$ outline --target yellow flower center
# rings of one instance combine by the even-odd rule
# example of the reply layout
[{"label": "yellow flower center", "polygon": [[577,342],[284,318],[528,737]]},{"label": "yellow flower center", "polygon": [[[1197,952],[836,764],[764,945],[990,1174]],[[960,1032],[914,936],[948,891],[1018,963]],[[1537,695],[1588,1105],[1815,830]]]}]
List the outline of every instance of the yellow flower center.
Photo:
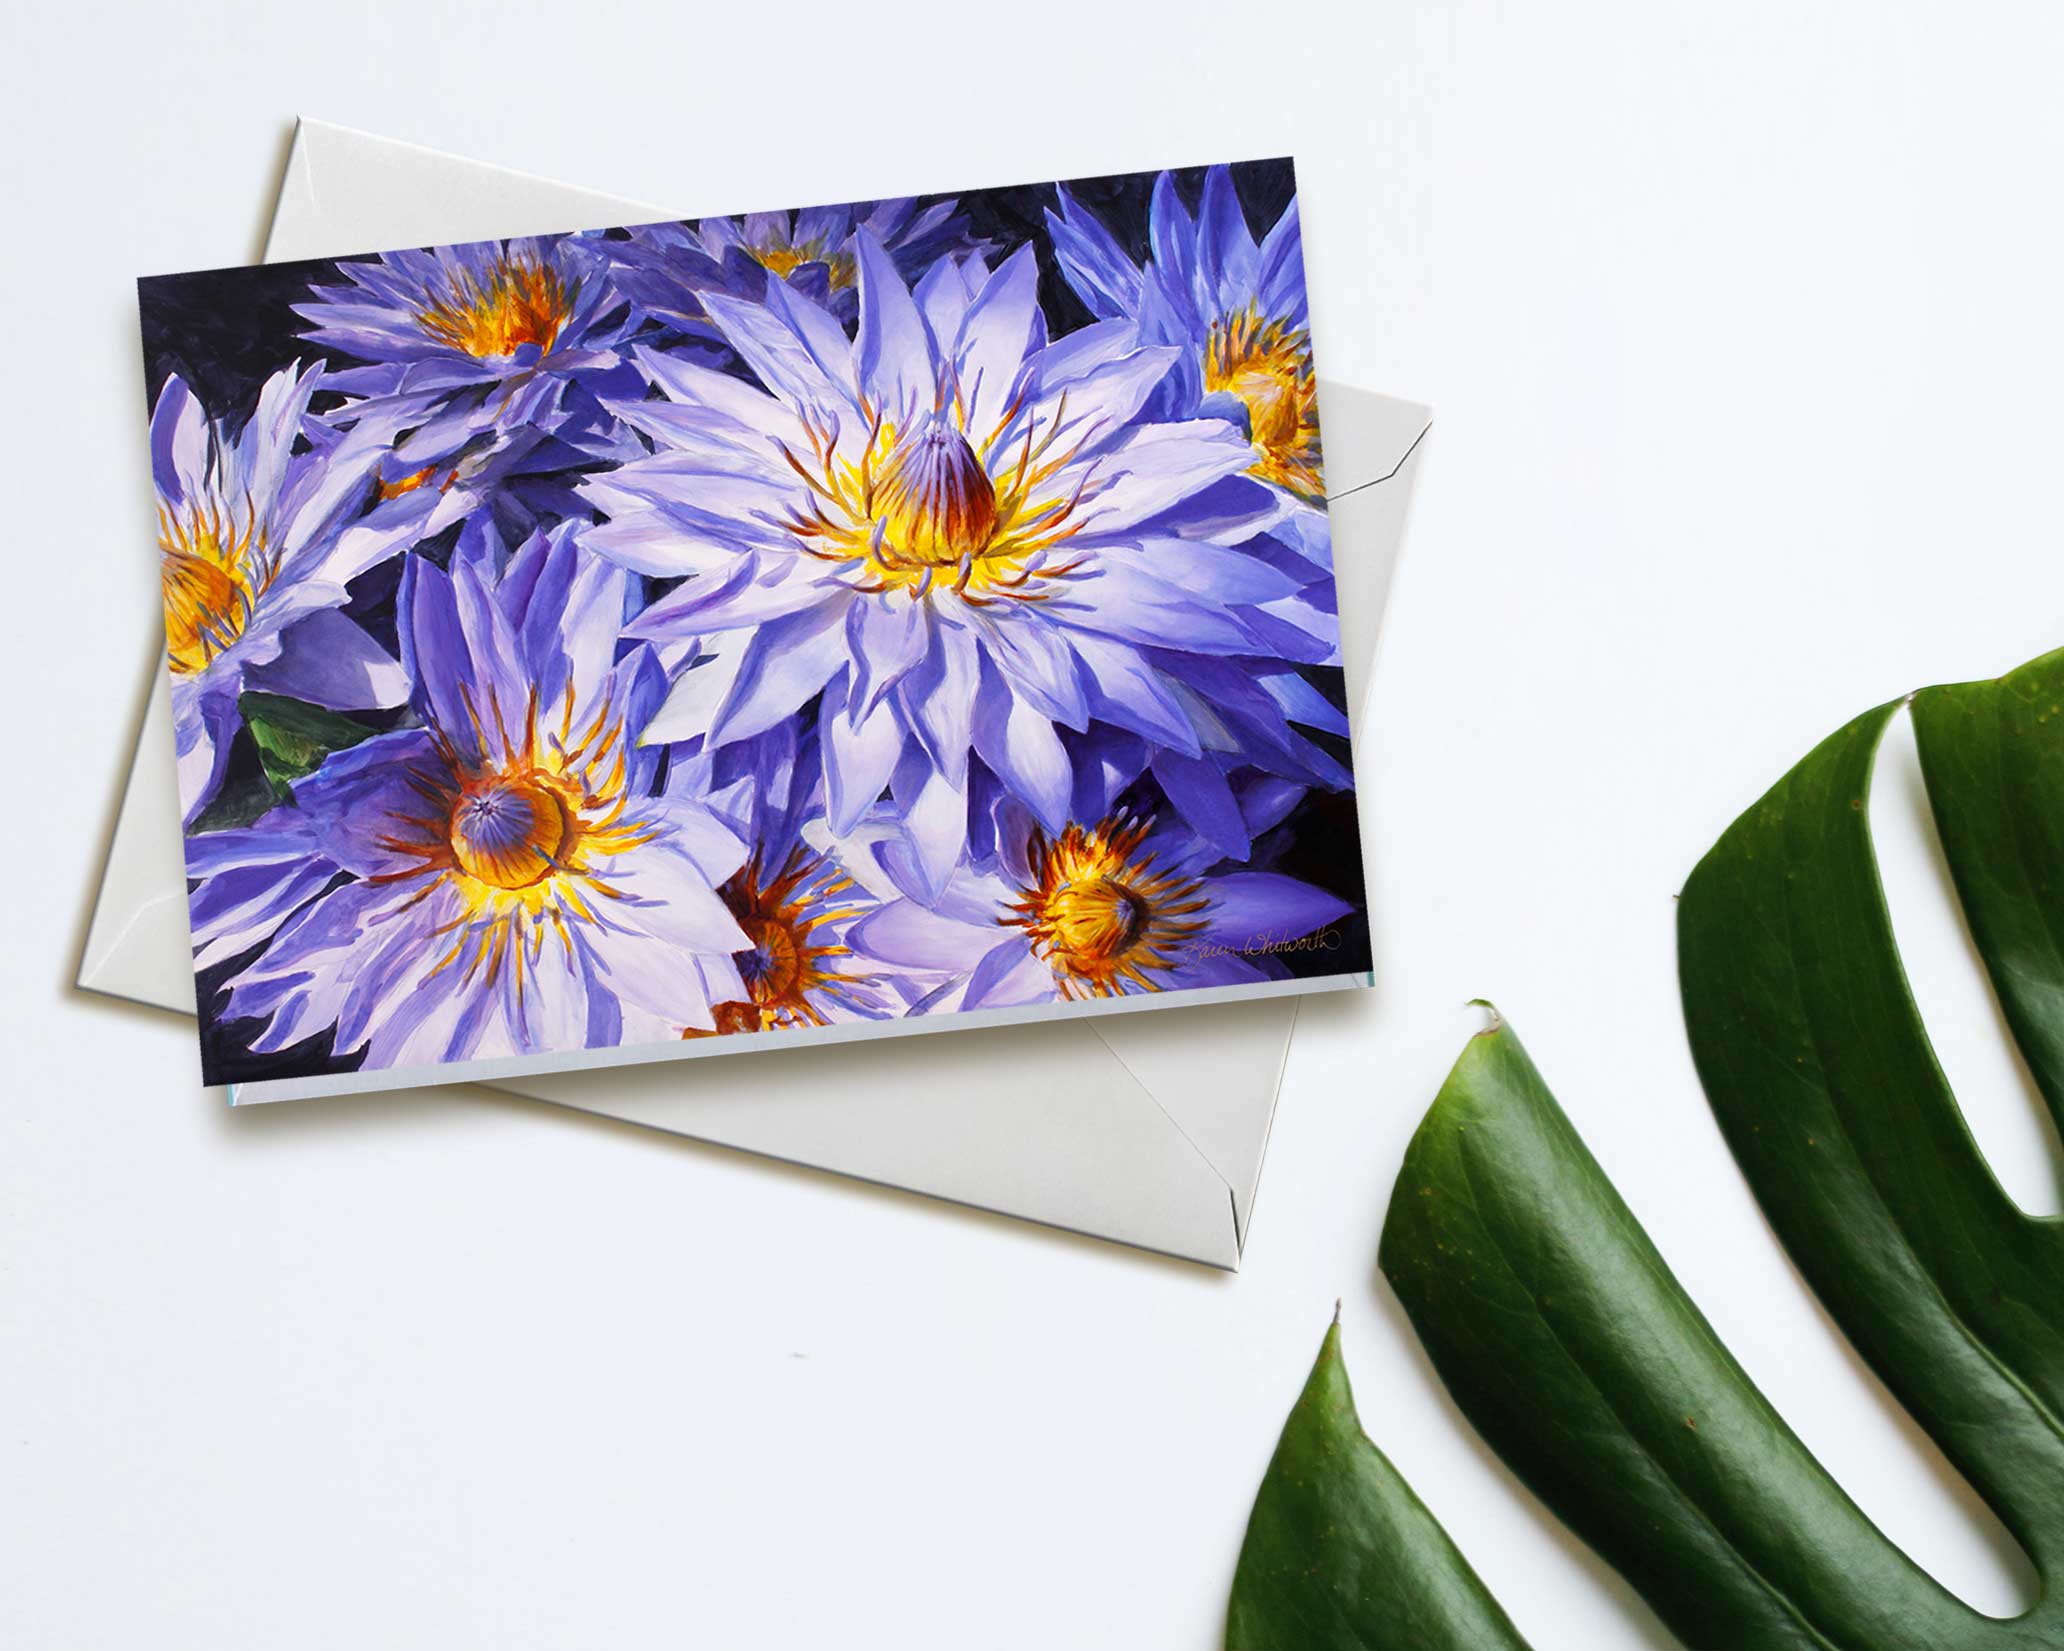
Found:
[{"label": "yellow flower center", "polygon": [[548,352],[573,306],[579,282],[566,280],[553,265],[528,256],[499,256],[484,280],[465,270],[452,275],[448,288],[417,312],[417,320],[427,334],[441,343],[479,359],[506,357],[528,343]]},{"label": "yellow flower center", "polygon": [[1230,393],[1248,409],[1251,441],[1258,455],[1249,472],[1315,503],[1324,497],[1315,379],[1308,332],[1279,321],[1264,321],[1252,305],[1245,311],[1215,320],[1206,339],[1203,372],[1206,391]]},{"label": "yellow flower center", "polygon": [[797,268],[810,260],[811,254],[810,250],[790,245],[778,245],[753,249],[756,260],[769,271],[785,279]]},{"label": "yellow flower center", "polygon": [[693,1027],[683,1032],[683,1038],[767,1030],[781,1027],[828,1024],[814,996],[830,985],[865,985],[870,977],[842,974],[834,960],[851,954],[849,947],[816,938],[823,926],[857,915],[865,908],[840,900],[856,888],[850,878],[810,851],[797,846],[772,878],[765,875],[758,849],[720,892],[751,944],[750,950],[734,955],[748,998],[714,1006],[714,1034]]},{"label": "yellow flower center", "polygon": [[1015,405],[981,440],[965,426],[965,408],[957,395],[903,434],[869,408],[865,445],[856,459],[838,451],[838,431],[803,417],[811,448],[805,456],[783,447],[784,457],[809,490],[784,522],[807,554],[852,568],[853,589],[863,592],[901,591],[914,601],[934,590],[952,589],[977,607],[1002,599],[1044,601],[1053,594],[1050,583],[1078,574],[1084,559],[1055,554],[1087,524],[1082,508],[1095,492],[1088,471],[1070,488],[1058,482],[1085,437],[1067,443],[1065,396],[1049,414],[1019,419]]},{"label": "yellow flower center", "polygon": [[800,243],[785,241],[747,247],[748,252],[761,266],[785,280],[797,269],[809,263],[822,263],[826,267],[829,287],[838,289],[852,286],[856,275],[855,262],[850,253],[829,251],[821,239]]},{"label": "yellow flower center", "polygon": [[461,872],[496,889],[511,890],[532,886],[562,866],[573,839],[578,835],[577,821],[560,790],[539,774],[496,776],[477,781],[462,792],[451,814],[449,840],[453,859]]},{"label": "yellow flower center", "polygon": [[1145,900],[1109,874],[1096,873],[1084,879],[1064,883],[1044,900],[1043,914],[1056,951],[1072,959],[1112,960],[1124,954],[1146,930],[1153,912]]},{"label": "yellow flower center", "polygon": [[166,618],[168,659],[174,674],[197,674],[241,636],[276,569],[270,557],[263,526],[248,505],[241,516],[214,502],[189,504],[180,512],[159,504],[162,595]]},{"label": "yellow flower center", "polygon": [[936,567],[956,565],[964,558],[984,555],[997,527],[996,488],[965,438],[945,420],[933,420],[912,433],[892,451],[876,488],[875,517],[884,527],[885,548],[901,561]]},{"label": "yellow flower center", "polygon": [[1155,870],[1153,855],[1138,855],[1150,822],[1117,816],[1089,830],[1071,823],[1057,841],[1036,835],[1031,846],[1033,877],[1000,923],[1025,930],[1036,954],[1049,964],[1062,997],[1115,996],[1129,990],[1163,990],[1162,976],[1177,966],[1187,945],[1204,931],[1202,885],[1197,879]]},{"label": "yellow flower center", "polygon": [[420,883],[417,900],[443,886],[457,894],[454,913],[441,929],[451,943],[429,974],[462,964],[467,979],[481,972],[491,981],[514,966],[519,1000],[541,947],[558,944],[570,960],[575,954],[574,927],[599,920],[598,909],[628,896],[613,881],[613,860],[652,841],[661,828],[634,813],[622,721],[607,700],[577,729],[573,697],[567,696],[556,726],[541,727],[534,695],[513,736],[496,706],[484,725],[474,706],[467,704],[480,753],[461,753],[442,730],[431,729],[436,758],[409,773],[409,784],[423,805],[421,811],[390,815],[381,843],[408,862],[372,881]]}]

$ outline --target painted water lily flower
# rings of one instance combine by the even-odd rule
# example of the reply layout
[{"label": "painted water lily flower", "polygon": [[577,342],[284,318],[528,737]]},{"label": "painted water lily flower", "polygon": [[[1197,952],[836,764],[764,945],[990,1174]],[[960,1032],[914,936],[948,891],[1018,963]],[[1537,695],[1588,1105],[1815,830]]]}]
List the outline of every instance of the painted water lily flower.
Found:
[{"label": "painted water lily flower", "polygon": [[168,378],[153,410],[151,440],[179,782],[184,821],[190,825],[216,793],[239,721],[238,696],[248,686],[339,710],[394,706],[407,696],[402,667],[344,612],[348,581],[406,547],[418,535],[429,501],[380,501],[372,476],[386,439],[371,426],[342,436],[308,419],[309,402],[325,377],[318,366],[280,369],[262,387],[255,410],[246,421],[211,420],[182,378]]},{"label": "painted water lily flower", "polygon": [[1053,836],[1034,828],[1017,851],[991,869],[960,868],[941,899],[929,906],[907,899],[890,901],[854,926],[850,940],[858,953],[892,967],[947,972],[951,980],[913,1012],[973,1010],[1250,983],[1286,976],[1285,954],[1337,948],[1340,941],[1328,928],[1353,910],[1346,901],[1275,871],[1213,870],[1221,857],[1198,838],[1121,811],[1092,825],[1072,823]]},{"label": "painted water lily flower", "polygon": [[600,242],[615,266],[618,285],[644,315],[677,332],[710,333],[703,296],[711,291],[751,302],[763,298],[771,275],[850,322],[857,308],[856,228],[865,227],[907,280],[915,278],[942,256],[987,252],[989,244],[973,235],[953,199],[922,206],[912,197],[866,203],[642,225],[627,231],[627,239]]},{"label": "painted water lily flower", "polygon": [[1249,228],[1227,167],[1208,169],[1196,217],[1192,220],[1167,172],[1156,179],[1150,209],[1151,258],[1144,269],[1134,264],[1107,227],[1059,187],[1060,211],[1046,214],[1063,277],[1097,317],[1137,320],[1145,339],[1182,347],[1184,359],[1168,383],[1180,412],[1237,405],[1253,446],[1251,473],[1310,505],[1323,500],[1322,455],[1297,202],[1294,198],[1258,246]]},{"label": "painted water lily flower", "polygon": [[[628,307],[610,280],[608,262],[581,236],[537,237],[398,251],[337,265],[348,285],[317,288],[295,312],[312,324],[304,338],[370,365],[333,374],[329,387],[363,399],[365,409],[437,413],[443,425],[424,438],[427,447],[455,449],[480,427],[592,430],[593,402],[568,393],[576,382],[591,388],[622,368],[615,346],[628,325]],[[613,426],[603,426],[604,452],[622,457]]]},{"label": "painted water lily flower", "polygon": [[334,756],[253,827],[192,838],[188,851],[197,964],[203,967],[264,946],[231,980],[224,1015],[267,1021],[249,1047],[272,1053],[329,1030],[336,1054],[376,1068],[663,1040],[714,1024],[713,1009],[746,993],[733,958],[751,944],[717,891],[747,861],[747,845],[697,797],[658,793],[659,754],[636,743],[665,686],[650,649],[636,646],[617,658],[629,584],[622,571],[579,550],[571,523],[520,547],[497,582],[482,540],[455,554],[448,574],[420,556],[409,560],[400,595],[401,640],[420,726],[379,735]]},{"label": "painted water lily flower", "polygon": [[887,1018],[902,1008],[882,974],[855,957],[845,938],[849,926],[879,904],[828,850],[809,841],[805,833],[822,819],[823,777],[817,734],[790,721],[751,741],[736,742],[711,753],[678,748],[671,753],[667,789],[704,797],[750,846],[746,861],[718,891],[751,944],[734,958],[744,987],[743,996],[714,1007],[714,1033],[728,1034]]},{"label": "painted water lily flower", "polygon": [[1049,344],[1030,245],[991,271],[976,257],[939,262],[912,293],[866,229],[854,234],[861,309],[852,341],[827,309],[776,283],[759,305],[710,294],[709,316],[767,389],[643,348],[634,357],[664,398],[614,406],[657,451],[585,483],[582,495],[609,519],[586,535],[588,546],[650,576],[687,579],[633,621],[632,634],[675,642],[695,637],[714,657],[684,676],[650,737],[726,743],[760,734],[820,695],[830,829],[843,835],[887,788],[920,830],[922,892],[935,895],[965,848],[972,757],[1057,833],[1067,824],[1071,779],[1062,733],[1109,721],[1194,760],[1220,723],[1175,663],[1187,657],[1321,660],[1334,645],[1329,615],[1292,646],[1293,624],[1255,614],[1301,589],[1298,579],[1232,546],[1280,511],[1272,491],[1245,476],[1253,455],[1243,430],[1219,418],[1143,422],[1139,411],[1181,352],[1140,344],[1130,322],[1091,326]]}]

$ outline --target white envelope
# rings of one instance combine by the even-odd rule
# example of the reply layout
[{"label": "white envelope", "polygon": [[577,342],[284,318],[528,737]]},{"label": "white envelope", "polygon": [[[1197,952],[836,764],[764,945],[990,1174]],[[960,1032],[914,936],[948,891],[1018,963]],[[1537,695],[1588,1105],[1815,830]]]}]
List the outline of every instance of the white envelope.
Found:
[{"label": "white envelope", "polygon": [[[1234,1270],[1238,1266],[1299,999],[1262,998],[1200,1007],[1082,1019],[501,1081],[497,1089]],[[266,262],[657,220],[668,211],[310,120],[299,122],[265,249]],[[80,988],[193,1015],[195,1000],[166,674],[152,659],[152,687],[78,976]],[[1359,709],[1430,414],[1424,407],[1322,381],[1320,395],[1349,704]]]}]

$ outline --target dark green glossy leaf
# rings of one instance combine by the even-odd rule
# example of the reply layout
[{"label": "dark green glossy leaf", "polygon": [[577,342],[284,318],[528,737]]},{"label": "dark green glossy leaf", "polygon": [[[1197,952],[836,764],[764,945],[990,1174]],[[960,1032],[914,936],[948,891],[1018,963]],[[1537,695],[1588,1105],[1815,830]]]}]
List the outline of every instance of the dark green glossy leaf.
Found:
[{"label": "dark green glossy leaf", "polygon": [[1232,1591],[1226,1639],[1229,1651],[1526,1651],[1525,1643],[1438,1524],[1360,1427],[1343,1362],[1337,1320],[1327,1333],[1312,1373],[1286,1424],[1253,1508]]},{"label": "dark green glossy leaf", "polygon": [[293,699],[252,691],[240,695],[239,706],[247,729],[256,745],[264,771],[282,800],[293,783],[314,772],[331,752],[350,747],[371,736],[377,730],[333,712]]},{"label": "dark green glossy leaf", "polygon": [[1840,1647],[1864,1651],[2012,1642],[1963,1638],[1983,1622],[1911,1565],[1848,1500],[1747,1378],[1686,1295],[1563,1114],[1512,1032],[1501,1026],[1472,1039],[1409,1148],[1383,1233],[1382,1264],[1457,1405],[1529,1486],[1630,1581],[1687,1645],[1745,1651]]},{"label": "dark green glossy leaf", "polygon": [[1926,689],[1911,704],[1916,736],[1929,798],[1961,903],[2015,1038],[2060,1128],[2064,1128],[2064,652],[2060,650],[1998,680]]},{"label": "dark green glossy leaf", "polygon": [[[2053,1584],[2064,1560],[2064,1226],[2029,1218],[2006,1197],[1978,1150],[1936,1061],[1901,969],[1869,839],[1866,807],[1874,750],[1894,706],[1881,707],[1832,736],[1732,827],[1692,875],[1679,906],[1680,972],[1691,1047],[1716,1118],[1776,1233],[1852,1343],[2017,1536]],[[1969,697],[1954,689],[1926,723],[1931,765],[1961,798],[1958,842],[1974,836],[1986,809],[2064,811],[2064,768],[2051,764],[2048,793],[2013,793],[1985,780],[1984,719],[1951,720]],[[2064,1599],[2053,1585],[2028,1627],[2042,1645],[2064,1645]],[[2022,978],[2064,993],[2054,955]],[[2059,916],[2053,895],[2030,901],[2030,912]],[[1994,1636],[1966,1636],[1934,1645],[2011,1643]]]},{"label": "dark green glossy leaf", "polygon": [[[2064,1221],[2032,1218],[2009,1200],[1977,1148],[1936,1061],[1898,959],[1867,825],[1871,770],[1891,705],[1867,713],[1823,743],[1729,828],[1689,879],[1679,906],[1679,965],[1688,1036],[1714,1115],[1772,1227],[1852,1343],[2027,1548],[2045,1580],[2039,1602],[2019,1620],[1993,1621],[1966,1608],[1897,1551],[1830,1480],[1719,1343],[1578,1138],[1510,1031],[1496,1026],[1467,1047],[1409,1148],[1383,1232],[1382,1262],[1445,1382],[1470,1420],[1546,1503],[1629,1579],[1688,1646],[1724,1651],[2064,1651]],[[1953,877],[2009,1026],[2054,1114],[2064,1123],[2064,653],[1991,682],[1924,690],[1913,704],[1923,771]],[[1468,1574],[1451,1549],[1393,1540],[1402,1565]]]}]

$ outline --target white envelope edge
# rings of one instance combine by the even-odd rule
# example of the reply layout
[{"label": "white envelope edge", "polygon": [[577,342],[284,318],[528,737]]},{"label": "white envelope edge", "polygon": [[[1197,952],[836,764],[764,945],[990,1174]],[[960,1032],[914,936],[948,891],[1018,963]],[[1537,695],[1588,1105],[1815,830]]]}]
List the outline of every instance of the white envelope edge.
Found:
[{"label": "white envelope edge", "polygon": [[[1141,1014],[969,1029],[948,1040],[902,1038],[872,1043],[863,1058],[837,1046],[753,1051],[751,1068],[738,1068],[738,1056],[503,1081],[499,1089],[709,1142],[1228,1269],[1239,1264],[1299,998],[1261,998]],[[664,211],[308,119],[298,123],[265,252],[267,261],[655,219]],[[164,674],[153,657],[151,700],[132,764],[77,979],[82,989],[192,1015],[194,1002]],[[1414,404],[1321,382],[1349,703],[1359,709],[1431,413]]]}]

